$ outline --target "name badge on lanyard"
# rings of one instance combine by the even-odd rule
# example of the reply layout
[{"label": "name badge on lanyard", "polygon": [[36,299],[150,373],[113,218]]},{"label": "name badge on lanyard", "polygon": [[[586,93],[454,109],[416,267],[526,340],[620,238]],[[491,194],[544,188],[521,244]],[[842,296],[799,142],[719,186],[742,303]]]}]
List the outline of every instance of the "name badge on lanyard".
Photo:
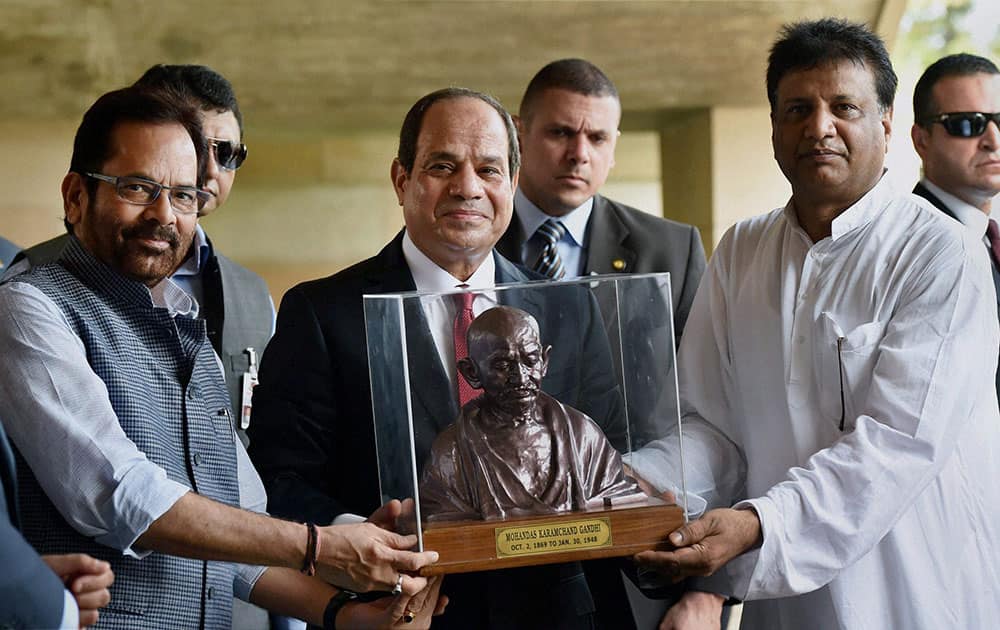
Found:
[{"label": "name badge on lanyard", "polygon": [[241,380],[242,385],[241,402],[240,429],[245,430],[249,427],[251,415],[253,389],[258,383],[257,360],[257,356],[254,348],[248,347],[243,352],[249,356],[249,366],[247,371],[243,373]]}]

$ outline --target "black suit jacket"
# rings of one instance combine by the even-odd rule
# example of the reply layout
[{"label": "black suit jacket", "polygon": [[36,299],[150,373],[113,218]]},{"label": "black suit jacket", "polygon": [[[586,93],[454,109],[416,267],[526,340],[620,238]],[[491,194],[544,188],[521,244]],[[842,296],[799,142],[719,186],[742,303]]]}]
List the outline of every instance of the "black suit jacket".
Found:
[{"label": "black suit jacket", "polygon": [[16,491],[16,470],[13,455],[2,426],[0,424],[0,566],[4,567],[0,573],[0,628],[40,628],[57,627],[62,619],[65,587],[19,532]]},{"label": "black suit jacket", "polygon": [[[948,208],[946,204],[920,183],[918,182],[914,188],[913,193],[928,200],[934,206],[957,221],[958,217]],[[992,255],[990,257],[992,273],[997,295],[998,316],[1000,316],[1000,268]],[[1000,367],[998,367],[998,371],[996,375],[996,387],[999,398],[1000,396]]]},{"label": "black suit jacket", "polygon": [[[279,310],[276,332],[263,357],[254,399],[250,454],[266,483],[271,514],[328,524],[338,513],[370,514],[380,503],[362,294],[414,291],[414,282],[402,254],[402,232],[376,256],[327,278],[303,283],[286,292]],[[543,342],[555,348],[543,389],[585,412],[603,425],[613,442],[623,437],[621,396],[611,368],[610,355],[601,320],[590,292],[573,285],[555,287],[557,294],[522,292],[516,304],[538,316]],[[444,618],[435,620],[435,627],[587,627],[594,603],[578,563],[450,577],[445,583],[452,601]],[[422,358],[418,365],[410,364],[416,414],[438,425],[418,428],[418,460],[428,452],[435,433],[457,417],[457,405],[446,392],[452,390],[428,335],[411,340],[411,353]],[[497,283],[521,282],[538,278],[495,254]],[[426,347],[412,353],[420,342]]]},{"label": "black suit jacket", "polygon": [[[672,300],[676,337],[679,341],[699,283],[706,266],[706,259],[700,235],[695,227],[651,215],[596,194],[586,231],[587,260],[583,271],[584,275],[593,274],[670,272]],[[515,218],[497,245],[497,250],[509,259],[530,265],[532,261],[521,261],[521,247],[530,235],[524,234],[519,220]],[[620,261],[616,269],[615,262]]]}]

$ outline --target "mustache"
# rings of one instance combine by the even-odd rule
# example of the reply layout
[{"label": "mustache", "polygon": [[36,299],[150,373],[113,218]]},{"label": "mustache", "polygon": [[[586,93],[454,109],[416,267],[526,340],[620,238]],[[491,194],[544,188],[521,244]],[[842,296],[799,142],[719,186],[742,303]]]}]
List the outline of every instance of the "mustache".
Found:
[{"label": "mustache", "polygon": [[141,224],[122,230],[122,235],[124,239],[147,239],[162,240],[168,242],[174,249],[180,245],[180,237],[177,231],[170,226],[158,225]]}]

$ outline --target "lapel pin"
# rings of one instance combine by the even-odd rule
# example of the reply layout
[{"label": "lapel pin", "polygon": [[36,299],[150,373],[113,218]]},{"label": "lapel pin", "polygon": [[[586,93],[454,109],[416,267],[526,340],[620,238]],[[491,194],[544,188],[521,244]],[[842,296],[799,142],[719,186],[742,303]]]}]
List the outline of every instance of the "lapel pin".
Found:
[{"label": "lapel pin", "polygon": [[626,266],[626,262],[621,258],[612,260],[612,266],[614,270],[619,272],[624,270]]}]

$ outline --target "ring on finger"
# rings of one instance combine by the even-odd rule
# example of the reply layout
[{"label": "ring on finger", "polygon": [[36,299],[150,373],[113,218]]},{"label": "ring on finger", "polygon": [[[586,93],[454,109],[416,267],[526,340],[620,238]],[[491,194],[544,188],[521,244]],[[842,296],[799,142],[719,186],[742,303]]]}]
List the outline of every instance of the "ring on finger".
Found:
[{"label": "ring on finger", "polygon": [[403,575],[399,573],[396,582],[391,592],[394,595],[399,595],[402,593],[402,589]]},{"label": "ring on finger", "polygon": [[413,622],[416,615],[416,611],[412,611],[408,608],[405,608],[403,614],[402,618],[403,622],[408,624]]}]

